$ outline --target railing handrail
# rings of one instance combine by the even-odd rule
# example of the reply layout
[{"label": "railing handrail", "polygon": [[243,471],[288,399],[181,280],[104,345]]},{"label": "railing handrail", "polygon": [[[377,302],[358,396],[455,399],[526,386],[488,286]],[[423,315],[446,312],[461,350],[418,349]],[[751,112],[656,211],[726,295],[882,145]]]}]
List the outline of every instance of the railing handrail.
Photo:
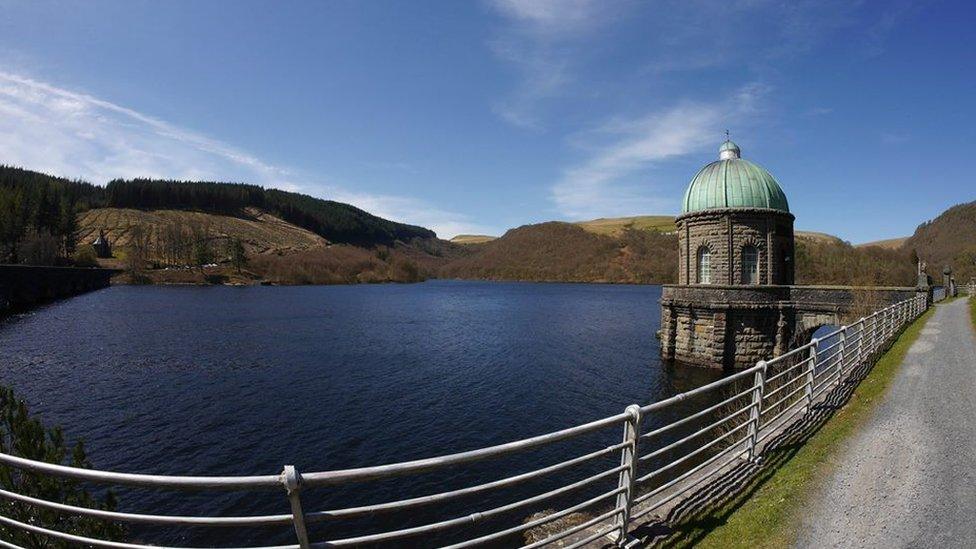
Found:
[{"label": "railing handrail", "polygon": [[[922,294],[888,306],[777,357],[702,386],[644,406],[631,405],[624,412],[555,431],[492,446],[428,458],[374,466],[299,474],[292,465],[275,475],[229,476],[186,476],[125,473],[73,467],[0,453],[0,464],[22,470],[93,483],[179,490],[248,490],[285,489],[292,504],[292,514],[233,517],[210,517],[140,514],[83,508],[0,489],[0,499],[114,521],[192,526],[247,526],[292,525],[298,538],[300,548],[352,545],[363,542],[381,542],[473,523],[591,485],[602,479],[620,477],[616,489],[522,525],[471,539],[458,545],[464,546],[544,524],[614,497],[613,510],[583,523],[595,527],[612,519],[613,525],[583,539],[593,540],[607,533],[622,541],[633,521],[708,480],[744,455],[758,460],[764,443],[800,415],[808,413],[817,401],[857,365],[869,360],[905,325],[924,313],[929,304]],[[624,425],[624,441],[553,464],[481,484],[428,495],[330,511],[303,512],[300,493],[303,489],[375,480],[430,471],[516,453],[592,433],[616,425]],[[518,484],[618,452],[622,457],[620,465],[544,492],[480,512],[413,527],[311,544],[304,522],[332,521],[412,508]],[[717,402],[642,434],[641,420],[650,413],[751,377],[751,386]],[[0,516],[0,524],[47,536],[105,547],[152,547],[145,545],[96,540],[23,523]],[[694,446],[645,474],[639,474],[639,465],[663,457],[684,446]],[[529,546],[536,546],[584,531],[578,523]],[[692,434],[680,433],[676,440],[658,441],[660,434],[682,425],[691,425]],[[637,497],[637,488],[657,476],[664,483]],[[769,366],[803,356],[770,377]],[[641,454],[638,446],[654,440],[663,446]],[[650,507],[634,508],[658,494],[662,494]],[[689,460],[699,455],[708,456],[715,448],[718,452],[699,463]],[[707,419],[713,413],[722,417],[696,425],[692,421]],[[749,413],[743,423],[729,423]],[[716,429],[726,429],[714,436],[705,436]],[[687,471],[677,467],[686,463],[693,466]],[[779,386],[765,387],[775,381]]]}]

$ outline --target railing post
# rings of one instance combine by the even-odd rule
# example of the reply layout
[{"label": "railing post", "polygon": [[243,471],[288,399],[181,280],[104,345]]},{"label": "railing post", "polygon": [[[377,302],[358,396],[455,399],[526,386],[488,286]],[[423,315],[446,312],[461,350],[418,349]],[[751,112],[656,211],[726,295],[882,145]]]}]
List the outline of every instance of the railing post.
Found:
[{"label": "railing post", "polygon": [[292,521],[298,540],[300,549],[308,549],[310,545],[306,528],[304,513],[302,508],[300,496],[301,486],[301,477],[295,467],[290,465],[286,465],[281,475],[282,484],[285,486],[290,504],[292,513]]},{"label": "railing post", "polygon": [[837,369],[837,377],[833,383],[834,388],[839,385],[845,370],[846,347],[846,343],[848,326],[843,326],[840,332],[839,353],[838,355],[839,359]]},{"label": "railing post", "polygon": [[748,461],[755,462],[759,460],[756,454],[756,449],[759,431],[759,425],[762,409],[762,405],[767,367],[766,361],[759,361],[756,365],[760,367],[755,373],[753,386],[751,407],[749,418],[749,426],[747,430],[748,442]]},{"label": "railing post", "polygon": [[859,336],[857,341],[857,345],[856,358],[855,366],[860,366],[863,362],[863,347],[865,336],[865,331],[866,325],[864,316],[857,322],[860,326],[859,332]]},{"label": "railing post", "polygon": [[811,339],[811,345],[809,354],[810,360],[806,372],[804,388],[804,397],[806,400],[806,404],[804,408],[804,414],[808,413],[812,408],[812,397],[814,377],[814,371],[817,364],[817,346],[820,341],[816,338]]},{"label": "railing post", "polygon": [[617,525],[620,529],[615,532],[616,541],[617,545],[625,545],[627,538],[627,530],[629,525],[635,493],[635,482],[637,475],[637,463],[638,441],[640,434],[641,415],[640,406],[633,404],[626,408],[625,413],[629,416],[624,425],[623,441],[626,445],[621,449],[621,466],[624,468],[620,471],[618,488],[624,490],[617,495],[616,507],[619,512],[617,516]]}]

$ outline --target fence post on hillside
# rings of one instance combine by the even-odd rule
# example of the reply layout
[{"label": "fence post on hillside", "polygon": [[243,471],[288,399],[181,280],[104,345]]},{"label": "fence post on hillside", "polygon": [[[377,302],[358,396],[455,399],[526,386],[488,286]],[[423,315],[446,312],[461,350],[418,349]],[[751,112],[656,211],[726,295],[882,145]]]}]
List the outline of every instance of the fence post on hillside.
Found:
[{"label": "fence post on hillside", "polygon": [[286,465],[281,475],[281,480],[286,490],[290,504],[292,513],[292,520],[300,548],[303,549],[308,549],[310,545],[305,523],[305,516],[303,511],[300,497],[301,485],[301,477],[295,467],[290,465]]},{"label": "fence post on hillside", "polygon": [[863,361],[863,346],[865,335],[865,329],[866,325],[864,317],[861,317],[857,324],[860,325],[858,338],[857,343],[857,348],[855,357],[855,363],[854,367],[860,366]]},{"label": "fence post on hillside", "polygon": [[845,370],[845,362],[847,353],[846,350],[846,343],[848,326],[842,326],[840,333],[839,352],[838,356],[839,358],[836,378],[832,384],[835,387],[839,385]]},{"label": "fence post on hillside", "polygon": [[818,354],[817,348],[819,341],[816,337],[811,340],[809,355],[809,364],[807,365],[804,386],[804,397],[806,401],[804,408],[804,415],[812,410],[812,399],[814,376],[814,371],[816,367]]},{"label": "fence post on hillside", "polygon": [[760,361],[756,364],[759,367],[754,376],[751,406],[749,417],[749,426],[747,430],[748,444],[748,460],[752,462],[757,461],[756,450],[764,389],[765,383],[767,365],[766,361]]},{"label": "fence post on hillside", "polygon": [[635,484],[637,473],[637,459],[638,451],[637,446],[640,435],[641,413],[640,406],[633,404],[626,408],[625,412],[628,416],[624,426],[623,441],[625,445],[621,450],[621,465],[622,469],[619,474],[618,489],[623,489],[616,497],[617,520],[616,543],[623,546],[626,542],[628,529],[635,493]]}]

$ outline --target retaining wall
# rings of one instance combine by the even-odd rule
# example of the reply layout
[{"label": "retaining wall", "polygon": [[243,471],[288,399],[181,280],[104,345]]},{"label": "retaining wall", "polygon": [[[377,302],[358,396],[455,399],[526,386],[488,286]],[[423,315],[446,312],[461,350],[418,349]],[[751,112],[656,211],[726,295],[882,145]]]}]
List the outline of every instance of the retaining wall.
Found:
[{"label": "retaining wall", "polygon": [[39,304],[80,294],[109,286],[111,277],[116,271],[110,269],[13,265],[0,265],[0,315],[13,311],[20,310]]}]

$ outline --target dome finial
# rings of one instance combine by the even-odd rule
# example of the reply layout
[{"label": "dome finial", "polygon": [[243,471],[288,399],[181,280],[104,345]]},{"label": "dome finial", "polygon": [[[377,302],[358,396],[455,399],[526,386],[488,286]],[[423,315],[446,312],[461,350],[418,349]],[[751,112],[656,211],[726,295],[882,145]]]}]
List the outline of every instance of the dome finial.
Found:
[{"label": "dome finial", "polygon": [[725,129],[726,138],[725,142],[721,146],[719,152],[719,159],[722,160],[737,159],[741,157],[741,152],[738,146],[730,140],[729,134],[729,130]]}]

